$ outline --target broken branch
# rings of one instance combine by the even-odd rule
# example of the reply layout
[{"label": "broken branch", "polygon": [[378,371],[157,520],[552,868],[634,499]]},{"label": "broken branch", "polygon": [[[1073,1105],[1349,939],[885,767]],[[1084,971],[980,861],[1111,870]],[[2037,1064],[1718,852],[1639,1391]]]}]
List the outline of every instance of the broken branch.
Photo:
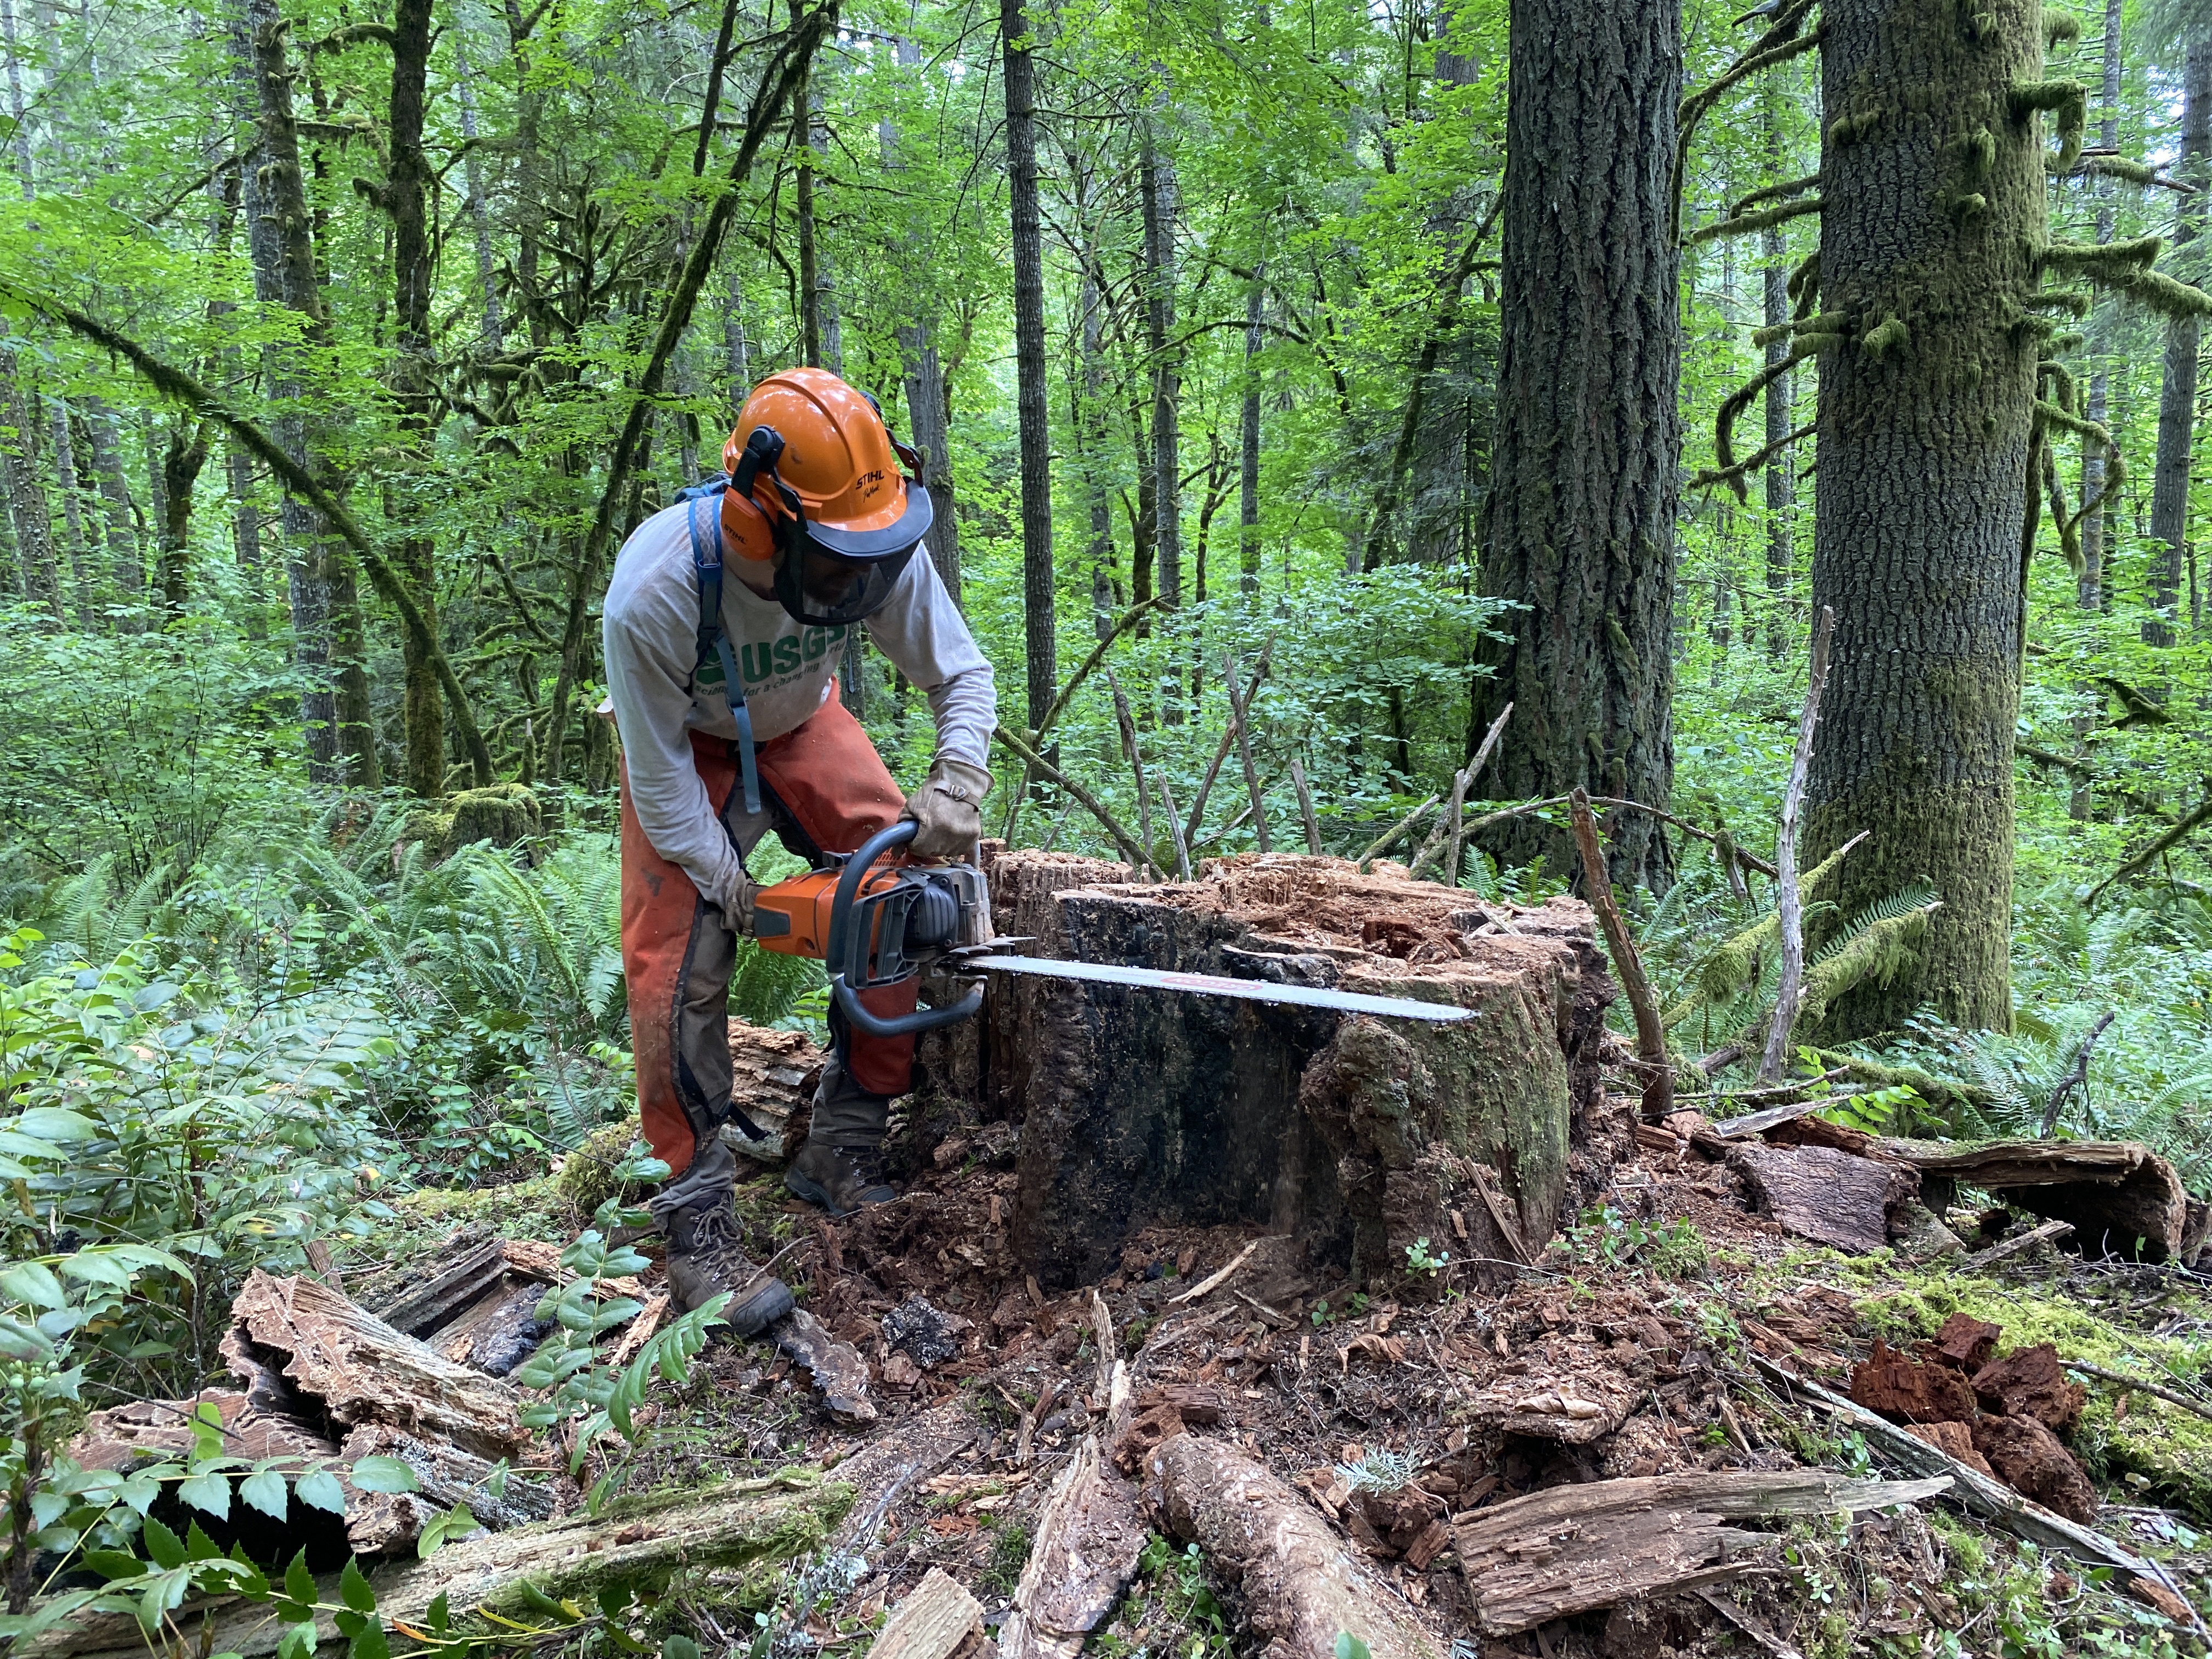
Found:
[{"label": "broken branch", "polygon": [[1644,1073],[1642,1109],[1646,1118],[1656,1121],[1672,1110],[1674,1080],[1656,999],[1613,898],[1607,869],[1588,794],[1578,787],[1571,794],[1574,836],[1580,852],[1589,900],[1597,912],[1636,1021],[1639,1066]]},{"label": "broken branch", "polygon": [[1798,822],[1807,784],[1820,700],[1827,672],[1834,618],[1832,608],[1823,605],[1815,623],[1808,685],[1790,773],[1784,798],[1775,862],[1782,950],[1780,981],[1757,1080],[1770,1085],[1780,1079],[1804,988],[1803,915],[1796,866]]}]

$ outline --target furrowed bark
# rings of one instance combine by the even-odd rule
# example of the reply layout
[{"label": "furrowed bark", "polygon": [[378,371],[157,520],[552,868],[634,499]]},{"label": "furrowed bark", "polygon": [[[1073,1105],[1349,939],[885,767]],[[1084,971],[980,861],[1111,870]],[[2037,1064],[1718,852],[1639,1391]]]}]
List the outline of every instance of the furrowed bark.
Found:
[{"label": "furrowed bark", "polygon": [[1047,377],[1041,215],[1036,142],[1034,67],[1028,21],[1022,0],[1000,0],[1000,21],[1014,276],[1017,393],[1027,711],[1032,728],[1042,731],[1057,679]]},{"label": "furrowed bark", "polygon": [[[2154,613],[2142,623],[2142,636],[2147,644],[2168,647],[2177,641],[2175,618],[2188,534],[2190,481],[2201,331],[2201,318],[2190,312],[2168,319],[2154,471],[2151,534],[2160,545],[2149,562],[2148,602]],[[2185,61],[2183,124],[2179,173],[2184,181],[2198,185],[2199,194],[2179,197],[2174,239],[2177,245],[2193,240],[2203,223],[2207,155],[2212,155],[2212,35],[2191,40]]]},{"label": "furrowed bark", "polygon": [[[1681,68],[1678,1],[1552,0],[1511,9],[1497,436],[1483,582],[1488,595],[1529,607],[1499,618],[1504,643],[1486,643],[1485,661],[1495,670],[1473,708],[1468,744],[1509,700],[1517,714],[1496,763],[1495,788],[1506,798],[1558,794],[1572,787],[1664,805],[1671,788],[1671,613],[1679,420],[1678,262],[1668,204]],[[1663,886],[1669,877],[1665,843],[1645,817],[1613,818],[1612,860],[1624,884]],[[1508,863],[1572,864],[1572,842],[1560,827],[1521,819],[1498,826],[1485,844]]]},{"label": "furrowed bark", "polygon": [[2008,1026],[2014,805],[2013,737],[2019,697],[2023,601],[2021,561],[2038,349],[2034,335],[2018,327],[2019,302],[2035,288],[2034,251],[2045,236],[2045,149],[2037,117],[2013,118],[2013,86],[2040,77],[2039,6],[2008,0],[1968,13],[1876,0],[1834,0],[1822,40],[1826,197],[1820,253],[1823,313],[1865,320],[1821,353],[1814,603],[1837,611],[1829,734],[1810,766],[1805,862],[1813,864],[1862,830],[1871,845],[1838,872],[1832,894],[1838,920],[1923,881],[1942,896],[1917,963],[1886,984],[1865,981],[1831,1010],[1824,1036],[1850,1038],[1891,1028],[1924,1002],[1965,1027]]}]

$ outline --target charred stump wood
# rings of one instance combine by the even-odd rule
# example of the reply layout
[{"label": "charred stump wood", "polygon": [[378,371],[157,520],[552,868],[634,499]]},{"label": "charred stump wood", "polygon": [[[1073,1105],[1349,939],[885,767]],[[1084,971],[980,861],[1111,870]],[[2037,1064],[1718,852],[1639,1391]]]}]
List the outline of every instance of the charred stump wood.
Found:
[{"label": "charred stump wood", "polygon": [[[1586,905],[1565,898],[1528,908],[1471,906],[1468,896],[1386,866],[1364,876],[1345,860],[1255,854],[1211,860],[1194,884],[1129,884],[1125,867],[1061,855],[997,851],[988,862],[996,932],[1035,939],[1032,954],[1450,1002],[1478,1011],[1462,1023],[1397,1022],[1313,1009],[1009,975],[993,978],[981,1022],[924,1042],[925,1091],[917,1122],[930,1119],[932,1091],[959,1113],[1024,1121],[1012,1240],[1045,1285],[1063,1288],[1109,1273],[1127,1233],[1149,1223],[1256,1224],[1293,1237],[1309,1258],[1371,1281],[1401,1268],[1414,1239],[1468,1241],[1459,1254],[1510,1261],[1551,1237],[1570,1193],[1602,1182],[1612,1155],[1598,1056],[1604,1011],[1613,994]],[[1474,1165],[1488,1166],[1514,1236],[1498,1237]]]},{"label": "charred stump wood", "polygon": [[1308,1502],[1261,1465],[1224,1441],[1184,1432],[1164,1443],[1146,1462],[1146,1475],[1160,1485],[1169,1522],[1177,1535],[1200,1543],[1210,1564],[1237,1583],[1256,1645],[1283,1659],[1336,1659],[1340,1632],[1362,1641],[1373,1659],[1442,1659],[1438,1644],[1373,1582],[1353,1550]]},{"label": "charred stump wood", "polygon": [[1710,1584],[1735,1575],[1743,1564],[1730,1559],[1772,1538],[1721,1524],[1725,1519],[1850,1512],[1916,1501],[1945,1490],[1951,1482],[1941,1478],[1899,1482],[1849,1480],[1815,1470],[1723,1472],[1613,1480],[1552,1488],[1479,1512],[1457,1528],[1456,1548],[1484,1633],[1498,1638],[1644,1595]]}]

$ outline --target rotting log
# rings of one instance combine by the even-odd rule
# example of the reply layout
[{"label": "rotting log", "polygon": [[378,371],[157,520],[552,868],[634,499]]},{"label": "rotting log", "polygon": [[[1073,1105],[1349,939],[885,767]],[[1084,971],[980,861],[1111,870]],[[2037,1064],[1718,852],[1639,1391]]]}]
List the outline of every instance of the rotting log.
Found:
[{"label": "rotting log", "polygon": [[1040,1506],[1026,1563],[1012,1599],[1015,1611],[1000,1627],[997,1643],[1005,1659],[1073,1659],[1089,1632],[1106,1620],[1134,1571],[1147,1533],[1132,1486],[1102,1457],[1099,1432],[1086,1435]]},{"label": "rotting log", "polygon": [[322,1284],[305,1277],[278,1279],[256,1269],[233,1304],[233,1326],[222,1342],[222,1355],[258,1408],[304,1419],[322,1416],[349,1427],[377,1423],[453,1444],[489,1460],[514,1456],[528,1437],[519,1419],[520,1400],[513,1388],[449,1359],[422,1341],[404,1334]]},{"label": "rotting log", "polygon": [[2045,1218],[2073,1224],[2076,1247],[2092,1256],[2116,1255],[2157,1263],[2181,1255],[2188,1231],[2188,1197],[2173,1164],[2140,1143],[2021,1139],[1959,1144],[1885,1139],[1877,1142],[1879,1152],[1913,1165],[1923,1174],[1984,1188],[2005,1202]]},{"label": "rotting log", "polygon": [[825,1554],[866,1556],[877,1543],[884,1518],[912,1486],[936,1472],[978,1438],[979,1425],[966,1406],[957,1400],[901,1422],[896,1433],[880,1434],[832,1471],[832,1479],[853,1489],[855,1499],[826,1545]]},{"label": "rotting log", "polygon": [[1350,1547],[1309,1503],[1264,1467],[1224,1441],[1185,1432],[1164,1443],[1146,1462],[1147,1474],[1161,1483],[1169,1522],[1179,1536],[1199,1542],[1212,1566],[1238,1583],[1246,1617],[1261,1647],[1282,1659],[1335,1659],[1339,1633],[1350,1632],[1375,1659],[1442,1659],[1436,1641],[1375,1583]]},{"label": "rotting log", "polygon": [[1757,1211],[1797,1236],[1845,1251],[1864,1254],[1882,1248],[1903,1229],[1905,1207],[1917,1194],[1918,1181],[1911,1169],[1899,1164],[1865,1158],[1821,1146],[1776,1146],[1756,1142],[1730,1146],[1725,1154],[1728,1164],[1747,1177]]},{"label": "rotting log", "polygon": [[[603,1585],[662,1582],[681,1569],[732,1567],[789,1558],[817,1549],[852,1498],[850,1486],[796,1474],[618,1498],[596,1519],[582,1515],[447,1544],[427,1560],[390,1565],[368,1572],[386,1626],[422,1624],[432,1601],[444,1595],[457,1621],[491,1613],[537,1627],[531,1591],[589,1604]],[[209,1651],[250,1658],[275,1650],[289,1626],[268,1606],[230,1598],[185,1607],[172,1617]],[[25,1659],[145,1659],[146,1644],[133,1617],[99,1615],[53,1632],[31,1648]],[[318,1579],[319,1601],[340,1605],[337,1574]],[[323,1641],[338,1639],[327,1614],[316,1621]]]},{"label": "rotting log", "polygon": [[1915,1501],[1941,1492],[1951,1483],[1942,1478],[1899,1482],[1850,1480],[1814,1470],[1708,1473],[1615,1480],[1552,1488],[1477,1513],[1456,1528],[1455,1546],[1483,1632],[1494,1638],[1512,1635],[1559,1619],[1654,1592],[1693,1589],[1735,1576],[1741,1565],[1730,1559],[1771,1537],[1722,1525],[1728,1519],[1857,1511]]},{"label": "rotting log", "polygon": [[1151,1223],[1255,1224],[1292,1237],[1310,1261],[1373,1282],[1403,1268],[1406,1247],[1419,1237],[1467,1241],[1462,1255],[1511,1260],[1472,1171],[1485,1164],[1522,1245],[1540,1249],[1571,1199],[1602,1183],[1613,1152],[1598,1060],[1604,1009],[1613,995],[1587,907],[1567,898],[1527,908],[1478,906],[1454,889],[1411,880],[1392,866],[1363,876],[1346,860],[1277,854],[1211,860],[1194,884],[1129,884],[1125,867],[1061,855],[987,849],[996,933],[1035,939],[1032,954],[1455,1002],[1479,1018],[1450,1024],[1382,1020],[1319,1010],[1024,976],[994,976],[980,1023],[926,1040],[917,1130],[952,1113],[1024,1121],[1012,1242],[1043,1283],[1058,1288],[1109,1272],[1127,1232]]}]

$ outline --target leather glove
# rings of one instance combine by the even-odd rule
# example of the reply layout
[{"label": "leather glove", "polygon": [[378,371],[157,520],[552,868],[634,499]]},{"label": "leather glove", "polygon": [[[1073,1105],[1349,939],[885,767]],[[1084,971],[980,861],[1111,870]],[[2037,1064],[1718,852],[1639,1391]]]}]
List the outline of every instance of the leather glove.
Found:
[{"label": "leather glove", "polygon": [[740,937],[750,937],[753,932],[755,900],[762,890],[741,867],[735,876],[731,890],[716,904],[727,927]]},{"label": "leather glove", "polygon": [[923,784],[908,797],[901,817],[916,822],[919,829],[908,851],[918,859],[957,860],[970,856],[981,831],[981,804],[994,781],[983,768],[953,757],[939,757]]}]

